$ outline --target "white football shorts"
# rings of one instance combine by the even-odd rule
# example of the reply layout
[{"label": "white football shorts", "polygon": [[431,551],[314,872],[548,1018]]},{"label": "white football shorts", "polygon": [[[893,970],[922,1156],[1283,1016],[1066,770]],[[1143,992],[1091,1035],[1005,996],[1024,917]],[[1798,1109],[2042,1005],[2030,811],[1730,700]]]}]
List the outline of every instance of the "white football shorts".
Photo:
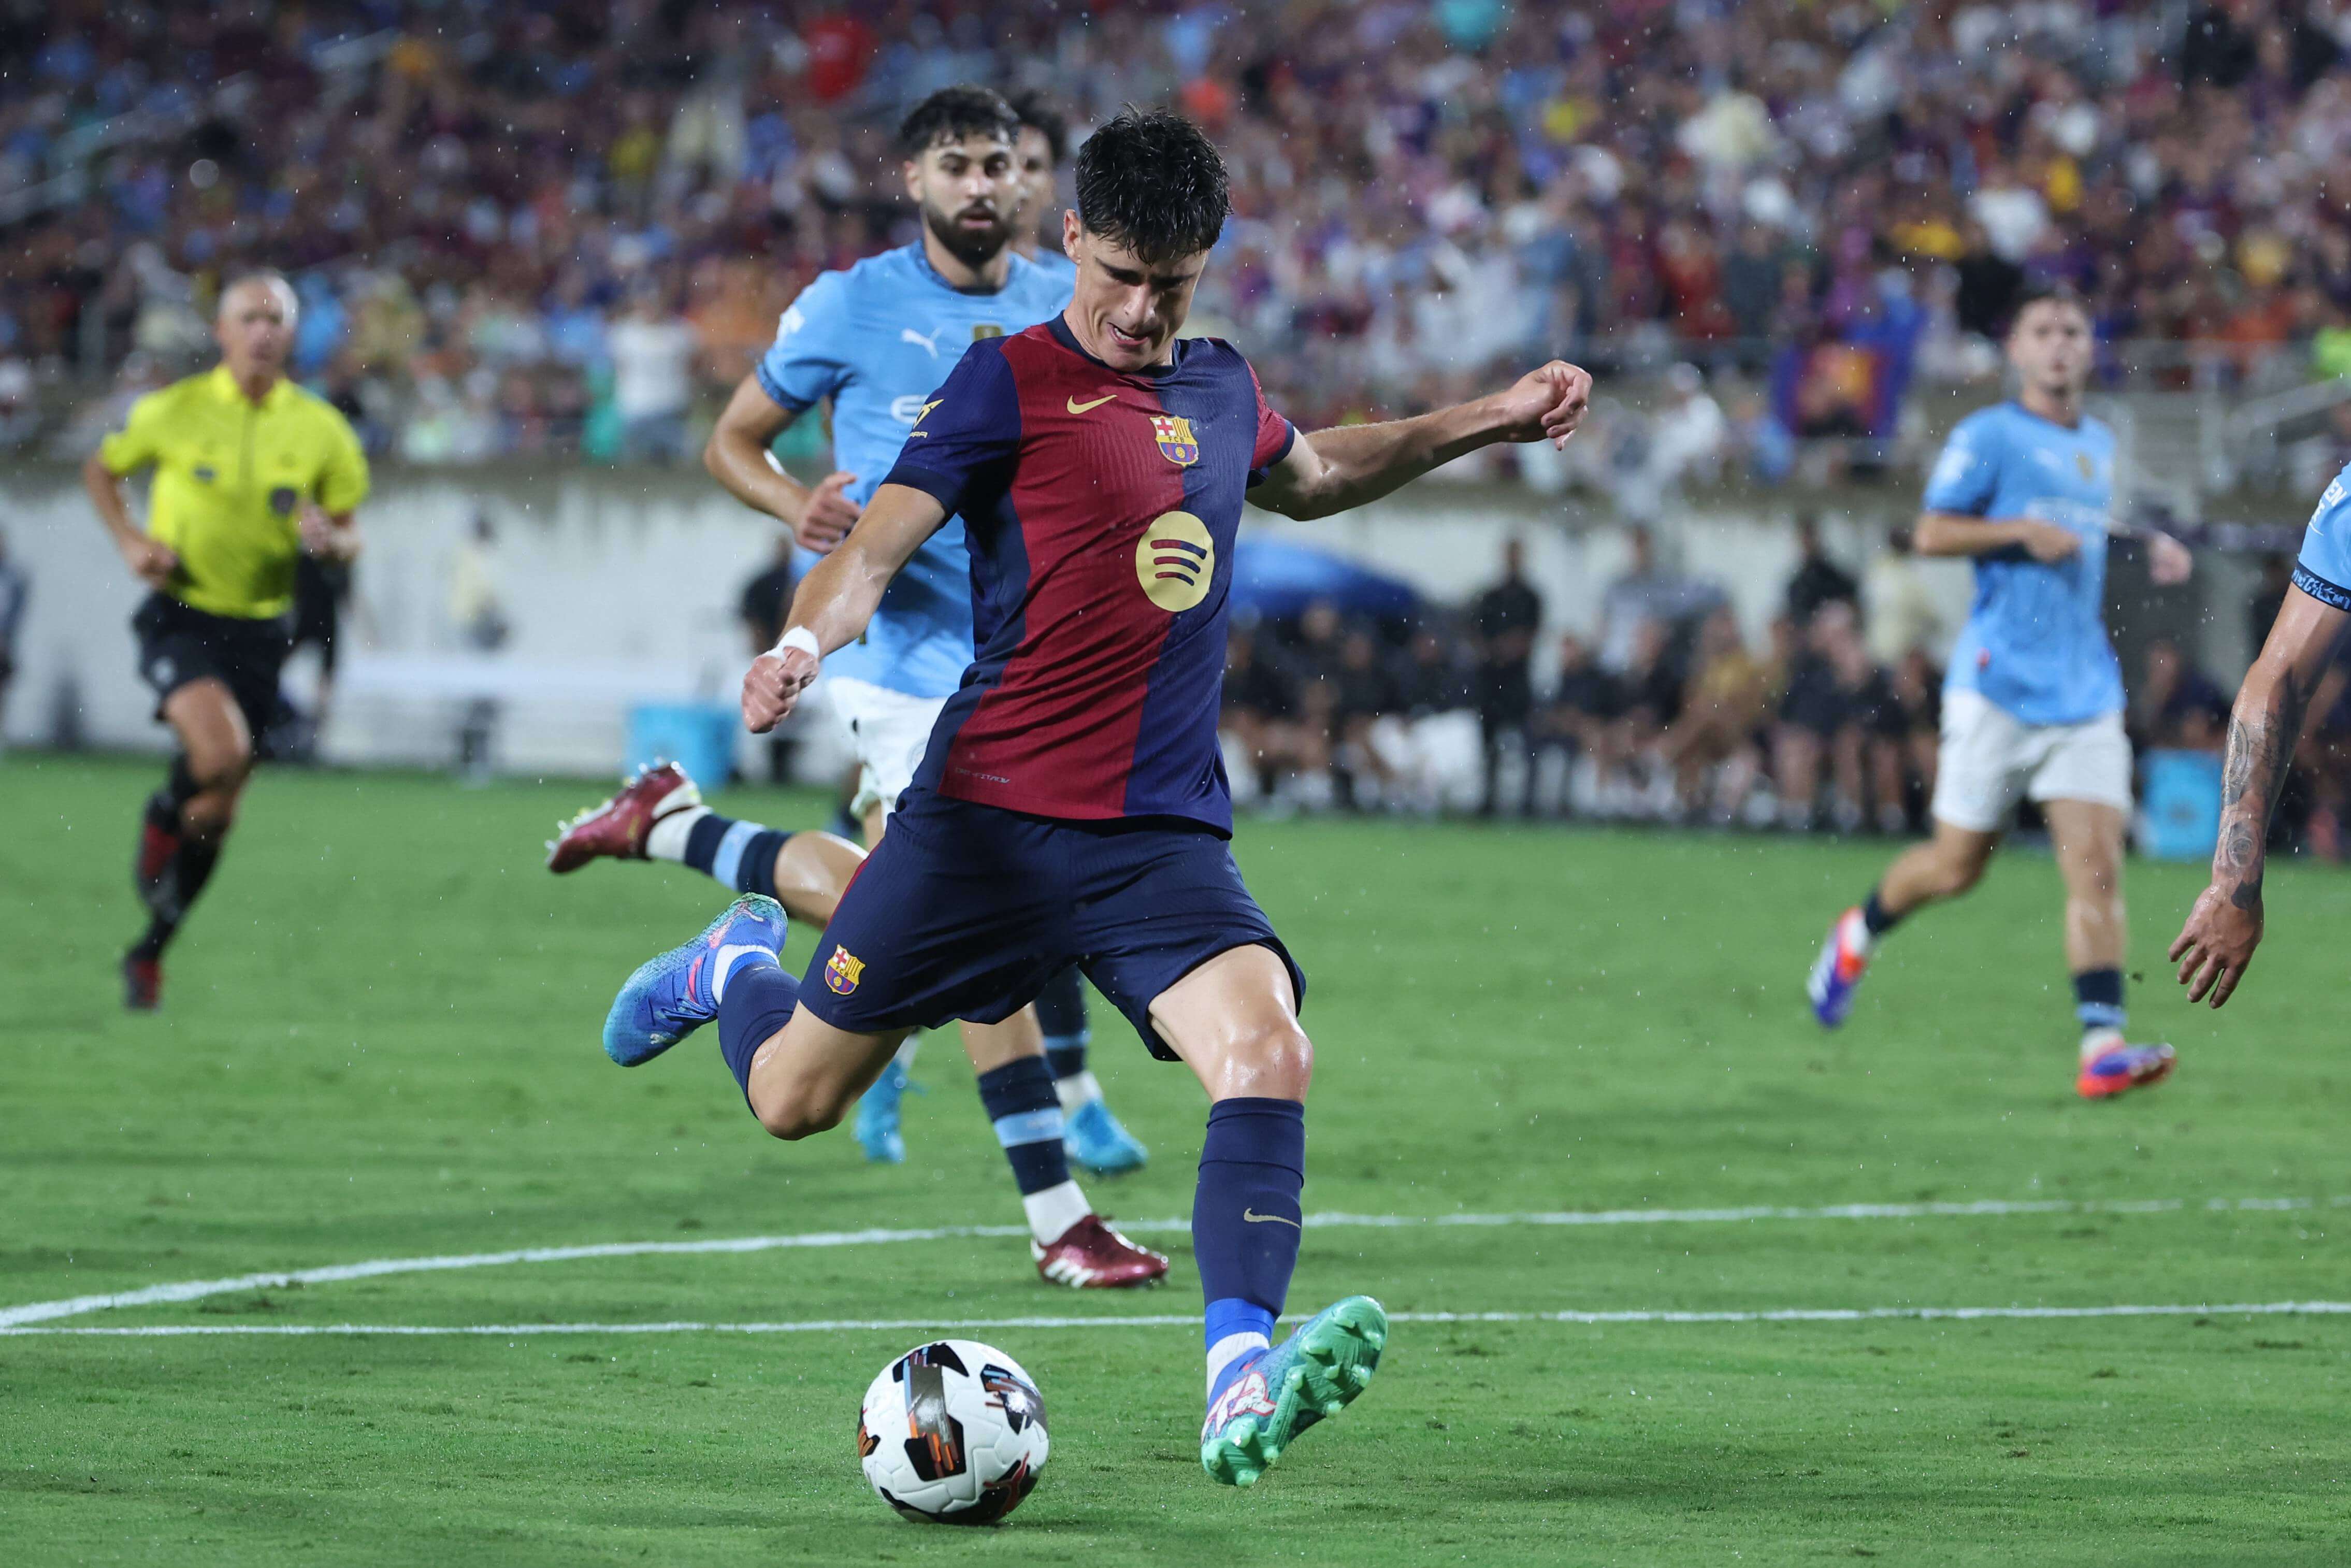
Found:
[{"label": "white football shorts", "polygon": [[861,821],[877,803],[886,814],[893,809],[918,768],[946,697],[919,697],[848,677],[829,677],[831,707],[848,729],[852,753],[860,766],[860,788],[852,811]]},{"label": "white football shorts", "polygon": [[2133,754],[2119,711],[2074,725],[2030,726],[1973,690],[1949,690],[1943,699],[1937,781],[1931,812],[1938,821],[1978,832],[1997,832],[2007,827],[2018,800],[2082,800],[2132,810]]}]

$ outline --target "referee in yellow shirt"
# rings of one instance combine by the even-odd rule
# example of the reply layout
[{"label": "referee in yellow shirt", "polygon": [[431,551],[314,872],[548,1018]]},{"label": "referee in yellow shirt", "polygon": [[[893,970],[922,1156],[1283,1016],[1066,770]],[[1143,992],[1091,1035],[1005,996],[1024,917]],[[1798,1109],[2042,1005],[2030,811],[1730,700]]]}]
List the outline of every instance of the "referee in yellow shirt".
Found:
[{"label": "referee in yellow shirt", "polygon": [[[261,271],[235,280],[222,294],[214,331],[223,356],[218,367],[142,397],[82,469],[87,492],[131,571],[154,590],[133,618],[141,670],[181,746],[166,783],[147,801],[134,877],[151,923],[121,962],[127,1007],[152,1010],[161,996],[161,956],[213,872],[254,758],[255,742],[277,709],[279,672],[287,653],[298,554],[350,561],[360,547],[352,514],[368,489],[368,466],[352,429],[333,406],[284,378],[298,304],[282,275]],[[142,467],[154,470],[147,526],[142,529],[126,506],[121,480]]]}]

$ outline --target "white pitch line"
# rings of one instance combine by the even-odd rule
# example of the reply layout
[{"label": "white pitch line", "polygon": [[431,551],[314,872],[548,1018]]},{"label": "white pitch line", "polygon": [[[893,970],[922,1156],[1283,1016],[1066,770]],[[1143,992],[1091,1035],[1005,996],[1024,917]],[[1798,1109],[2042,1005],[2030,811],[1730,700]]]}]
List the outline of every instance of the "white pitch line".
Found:
[{"label": "white pitch line", "polygon": [[[180,1303],[246,1290],[279,1289],[394,1275],[478,1268],[645,1256],[749,1253],[776,1249],[909,1243],[960,1239],[1009,1239],[1028,1236],[1026,1227],[956,1226],[936,1228],[821,1232],[683,1241],[635,1242],[520,1249],[485,1253],[373,1260],[300,1270],[264,1271],[228,1278],[187,1281],[0,1308],[0,1329],[128,1307]],[[1659,1208],[1414,1216],[1322,1213],[1306,1217],[1307,1228],[1560,1227],[1999,1217],[2060,1214],[2155,1214],[2199,1208],[2211,1212],[2294,1210],[2351,1206],[2351,1196],[2320,1199],[2303,1197],[2210,1199],[2199,1205],[2178,1199],[2073,1200],[2067,1199],[1836,1205],[1809,1207],[1764,1206],[1678,1209]],[[1188,1219],[1121,1221],[1123,1229],[1142,1233],[1187,1232]]]},{"label": "white pitch line", "polygon": [[[985,1319],[821,1320],[732,1322],[684,1321],[626,1323],[562,1323],[460,1325],[321,1324],[0,1327],[0,1337],[391,1336],[519,1338],[544,1335],[622,1335],[701,1333],[759,1335],[825,1333],[975,1331],[1197,1327],[1196,1314],[1031,1316]],[[1434,1312],[1402,1312],[1390,1314],[1391,1322],[1441,1324],[1719,1324],[1901,1321],[2054,1320],[2212,1316],[2351,1315],[2351,1301],[2288,1301],[2213,1304],[2167,1303],[2065,1307],[2038,1306],[1823,1308]]]}]

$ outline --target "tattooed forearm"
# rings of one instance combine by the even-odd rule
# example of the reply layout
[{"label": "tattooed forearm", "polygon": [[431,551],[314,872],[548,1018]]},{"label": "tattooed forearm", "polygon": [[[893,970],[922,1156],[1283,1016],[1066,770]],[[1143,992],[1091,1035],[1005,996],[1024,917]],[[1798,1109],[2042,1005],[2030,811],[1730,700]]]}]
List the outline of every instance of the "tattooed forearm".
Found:
[{"label": "tattooed forearm", "polygon": [[2222,818],[2214,863],[2215,883],[2231,887],[2231,899],[2241,909],[2257,906],[2261,898],[2268,827],[2288,772],[2308,700],[2308,685],[2290,668],[2281,674],[2269,692],[2258,694],[2250,687],[2241,695],[2229,727],[2223,773]]}]

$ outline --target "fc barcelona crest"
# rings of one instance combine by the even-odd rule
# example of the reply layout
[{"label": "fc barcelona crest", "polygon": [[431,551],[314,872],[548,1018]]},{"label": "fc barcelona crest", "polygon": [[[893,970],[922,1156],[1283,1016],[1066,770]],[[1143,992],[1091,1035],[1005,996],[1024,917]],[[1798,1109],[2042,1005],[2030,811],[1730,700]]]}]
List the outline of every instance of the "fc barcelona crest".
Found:
[{"label": "fc barcelona crest", "polygon": [[1153,415],[1151,422],[1155,439],[1161,453],[1178,466],[1188,466],[1196,463],[1200,455],[1200,448],[1188,420],[1185,417],[1169,415]]},{"label": "fc barcelona crest", "polygon": [[846,996],[854,992],[862,977],[864,963],[848,953],[845,947],[836,944],[835,950],[826,965],[825,978],[828,988],[838,994]]}]

